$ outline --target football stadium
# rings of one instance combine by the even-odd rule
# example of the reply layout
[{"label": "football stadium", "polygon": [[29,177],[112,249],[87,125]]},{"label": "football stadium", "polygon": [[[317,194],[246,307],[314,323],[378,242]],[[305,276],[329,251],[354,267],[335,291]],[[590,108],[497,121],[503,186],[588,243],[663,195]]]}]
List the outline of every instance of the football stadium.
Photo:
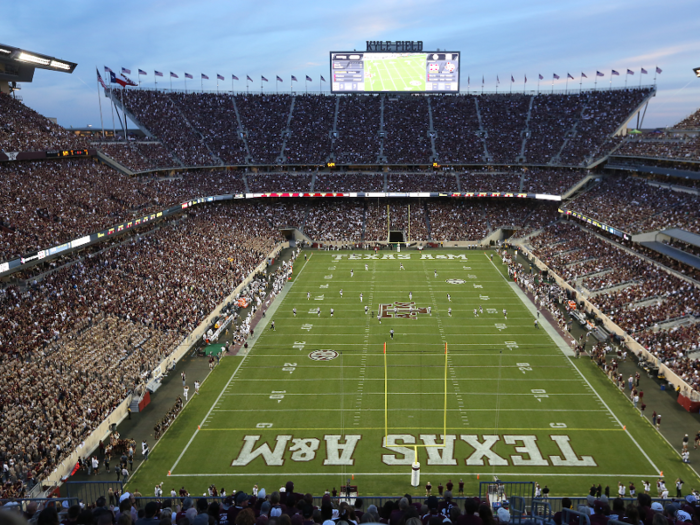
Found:
[{"label": "football stadium", "polygon": [[[700,70],[684,63],[684,87],[674,91],[662,85],[667,66],[649,61],[587,69],[578,74],[494,74],[495,83],[474,72],[475,52],[454,42],[406,41],[394,30],[376,36],[398,40],[324,40],[323,64],[312,76],[299,69],[275,75],[223,74],[198,74],[140,63],[66,43],[70,60],[55,57],[47,36],[0,44],[0,341],[3,373],[0,514],[7,523],[46,525],[357,525],[362,522],[395,525],[569,525],[676,525],[700,522],[700,477],[697,472],[700,414],[700,98],[697,94]],[[684,114],[663,126],[647,126],[644,119],[670,119],[663,105],[683,92]],[[94,119],[88,126],[66,126],[38,107],[61,113],[66,108]],[[194,50],[168,50],[173,65],[194,59]],[[71,96],[65,78],[84,83],[91,96]]]}]

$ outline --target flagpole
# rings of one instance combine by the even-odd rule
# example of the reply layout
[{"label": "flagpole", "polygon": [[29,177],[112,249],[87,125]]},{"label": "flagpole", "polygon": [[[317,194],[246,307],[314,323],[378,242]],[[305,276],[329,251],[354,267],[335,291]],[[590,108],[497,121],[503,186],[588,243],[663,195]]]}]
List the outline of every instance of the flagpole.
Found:
[{"label": "flagpole", "polygon": [[629,75],[626,71],[625,80],[625,89],[627,88],[628,78]]},{"label": "flagpole", "polygon": [[539,94],[540,92],[540,77],[538,73],[537,93]]},{"label": "flagpole", "polygon": [[170,88],[171,93],[172,91],[172,75],[169,76]]},{"label": "flagpole", "polygon": [[525,75],[524,79],[523,88],[523,94],[527,93],[526,92],[526,83],[527,79]]},{"label": "flagpole", "polygon": [[113,141],[117,140],[116,139],[116,131],[114,115],[114,106],[113,93],[111,81],[110,82],[110,94],[111,108],[113,127]]},{"label": "flagpole", "polygon": [[639,86],[641,89],[642,77],[642,73],[640,69],[640,76]]},{"label": "flagpole", "polygon": [[512,82],[513,77],[511,75],[511,79],[510,88],[509,92],[512,94],[512,90],[513,80]]},{"label": "flagpole", "polygon": [[565,87],[565,94],[568,94],[568,85],[569,75],[567,72],[567,75]]},{"label": "flagpole", "polygon": [[154,72],[154,77],[155,89],[157,92],[157,78],[155,74],[155,69]]},{"label": "flagpole", "polygon": [[655,65],[654,85],[655,87],[656,85],[657,77],[658,67],[659,66]]},{"label": "flagpole", "polygon": [[594,83],[594,91],[597,91],[597,85],[598,71],[596,70],[595,78]]},{"label": "flagpole", "polygon": [[[103,120],[103,116],[101,102],[99,89],[100,85],[99,84],[99,80],[96,79],[97,85],[98,102],[99,104],[100,114],[102,133],[102,140],[105,140],[105,136]],[[96,65],[96,70],[99,71],[97,70],[97,66]]]},{"label": "flagpole", "polygon": [[185,73],[184,84],[185,82],[185,92],[187,95],[187,89],[186,82],[187,78]]},{"label": "flagpole", "polygon": [[580,94],[582,91],[582,84],[583,76],[581,76],[580,79]]},{"label": "flagpole", "polygon": [[612,77],[613,79],[612,71],[610,75],[609,90],[611,90],[612,86]]}]

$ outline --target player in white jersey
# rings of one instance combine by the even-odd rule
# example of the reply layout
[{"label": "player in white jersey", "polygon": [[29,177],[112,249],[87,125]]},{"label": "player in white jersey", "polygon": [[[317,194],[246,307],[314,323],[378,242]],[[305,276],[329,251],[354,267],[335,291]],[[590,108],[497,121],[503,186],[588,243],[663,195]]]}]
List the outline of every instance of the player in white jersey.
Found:
[{"label": "player in white jersey", "polygon": [[452,310],[451,307],[449,308],[448,309],[448,314],[451,318],[452,314]]},{"label": "player in white jersey", "polygon": [[409,291],[409,300],[412,300],[412,293],[413,292]]},{"label": "player in white jersey", "polygon": [[536,319],[535,318],[534,323],[535,328],[538,328],[538,320]]},{"label": "player in white jersey", "polygon": [[437,278],[437,272],[438,271],[434,270],[434,277]]},{"label": "player in white jersey", "polygon": [[363,293],[360,293],[360,302],[363,302]]},{"label": "player in white jersey", "polygon": [[369,306],[365,305],[364,310],[365,310],[365,314],[369,313],[368,312],[368,307]]},{"label": "player in white jersey", "polygon": [[187,384],[184,388],[184,396],[186,403],[188,399],[189,390],[189,386]]},{"label": "player in white jersey", "polygon": [[476,308],[475,308],[473,312],[475,317],[478,317],[478,312]]},{"label": "player in white jersey", "polygon": [[504,318],[507,319],[507,310],[505,309],[503,309]]},{"label": "player in white jersey", "polygon": [[200,385],[199,381],[196,381],[194,382],[195,394],[199,394],[199,391]]},{"label": "player in white jersey", "polygon": [[430,306],[428,306],[428,309],[427,307],[429,315],[433,315],[431,313],[432,307]]},{"label": "player in white jersey", "polygon": [[339,292],[340,294],[341,299],[343,296],[343,291],[341,288]]},{"label": "player in white jersey", "polygon": [[350,272],[352,278],[353,276],[354,278],[354,271],[352,268]]},{"label": "player in white jersey", "polygon": [[448,302],[451,302],[451,296],[448,292],[447,294],[447,298]]},{"label": "player in white jersey", "polygon": [[479,313],[482,314],[483,314],[483,308],[480,304],[479,309]]},{"label": "player in white jersey", "polygon": [[368,271],[368,264],[363,265],[365,266],[365,270]]},{"label": "player in white jersey", "polygon": [[334,309],[332,308],[330,308],[330,317],[333,317],[334,315]]},{"label": "player in white jersey", "polygon": [[317,309],[317,316],[320,317],[321,315],[321,310],[319,306]]},{"label": "player in white jersey", "polygon": [[378,319],[378,323],[381,324],[381,313],[378,312],[377,319]]},{"label": "player in white jersey", "polygon": [[307,292],[307,300],[310,300],[311,295],[310,292]]},{"label": "player in white jersey", "polygon": [[646,480],[642,480],[644,491],[645,494],[649,494],[650,492],[651,484],[650,482]]},{"label": "player in white jersey", "polygon": [[296,308],[293,308],[293,314],[295,318],[297,314]]},{"label": "player in white jersey", "polygon": [[402,262],[400,264],[400,270],[405,270],[405,269]]}]

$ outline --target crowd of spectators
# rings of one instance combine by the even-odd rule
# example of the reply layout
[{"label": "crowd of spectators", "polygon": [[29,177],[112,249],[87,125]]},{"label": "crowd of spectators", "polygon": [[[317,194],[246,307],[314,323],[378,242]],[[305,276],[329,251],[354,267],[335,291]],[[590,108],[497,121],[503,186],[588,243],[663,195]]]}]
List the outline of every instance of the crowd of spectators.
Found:
[{"label": "crowd of spectators", "polygon": [[306,193],[311,191],[311,185],[312,175],[303,173],[275,173],[271,174],[261,173],[248,173],[246,176],[248,183],[249,190],[254,193],[267,192],[271,192],[280,193],[284,192],[289,193],[297,192]]},{"label": "crowd of spectators", "polygon": [[484,238],[489,230],[484,214],[483,205],[477,202],[454,201],[440,201],[430,200],[426,204],[430,225],[431,239],[437,241],[445,241],[452,240],[459,241],[480,240]]},{"label": "crowd of spectators", "polygon": [[487,133],[486,146],[493,163],[498,164],[504,164],[513,163],[520,154],[523,141],[523,133],[528,115],[529,106],[531,101],[531,96],[522,94],[493,94],[480,96],[479,103],[482,126]]},{"label": "crowd of spectators", "polygon": [[673,129],[700,129],[700,109],[699,109],[678,123],[673,126],[672,125]]},{"label": "crowd of spectators", "polygon": [[157,142],[104,142],[95,144],[98,149],[131,171],[138,172],[162,168],[172,167],[177,165],[177,161],[171,156],[163,145]]},{"label": "crowd of spectators", "polygon": [[0,149],[8,152],[27,151],[46,151],[89,148],[88,140],[74,134],[34,111],[12,96],[5,93],[0,93]]},{"label": "crowd of spectators", "polygon": [[253,164],[277,164],[277,160],[282,154],[283,133],[286,129],[290,113],[292,99],[291,95],[240,94],[234,97],[241,123],[247,134],[247,142]]},{"label": "crowd of spectators", "polygon": [[317,174],[314,185],[314,192],[379,192],[384,191],[384,174],[373,174],[353,173],[349,172],[345,173]]},{"label": "crowd of spectators", "polygon": [[630,233],[637,233],[675,227],[686,229],[692,232],[700,232],[700,209],[697,205],[697,195],[649,185],[647,180],[630,176],[609,176],[604,179],[598,187],[584,194],[567,204],[567,208],[581,213],[588,217]]},{"label": "crowd of spectators", "polygon": [[576,121],[580,118],[582,106],[581,97],[577,94],[540,94],[534,97],[528,123],[529,136],[527,136],[524,154],[527,162],[533,164],[547,164],[552,158],[557,156],[564,143],[566,135],[573,128]]},{"label": "crowd of spectators", "polygon": [[500,171],[491,173],[471,172],[460,174],[461,192],[477,192],[481,191],[496,192],[509,192],[516,193],[520,191],[521,182],[522,176],[522,172],[511,172]]},{"label": "crowd of spectators", "polygon": [[431,141],[428,132],[430,125],[429,121],[427,96],[387,96],[384,103],[384,128],[383,153],[389,164],[409,164],[414,163],[427,164],[433,155]]},{"label": "crowd of spectators", "polygon": [[139,390],[148,379],[149,372],[220,303],[268,254],[281,237],[253,202],[233,205],[216,205],[191,212],[186,220],[172,223],[154,232],[64,266],[29,284],[28,290],[10,287],[0,290],[0,374],[7,387],[0,396],[0,425],[3,429],[0,453],[14,459],[14,468],[10,475],[12,482],[41,479],[79,445],[82,439],[122,401],[130,390]]},{"label": "crowd of spectators", "polygon": [[380,128],[381,102],[379,96],[369,95],[365,96],[340,97],[338,104],[336,129],[338,134],[332,144],[335,162],[341,164],[372,164],[376,162],[380,151],[380,139],[379,134]]},{"label": "crowd of spectators", "polygon": [[477,108],[477,97],[460,95],[455,96],[431,97],[430,102],[433,119],[433,127],[436,133],[435,142],[435,147],[440,162],[445,164],[454,163],[476,164],[484,162],[484,139],[479,135],[480,127]]},{"label": "crowd of spectators", "polygon": [[387,186],[386,191],[391,192],[446,192],[450,193],[458,191],[457,181],[455,175],[451,174],[433,174],[429,173],[423,174],[407,174],[391,174],[387,175]]},{"label": "crowd of spectators", "polygon": [[[217,163],[204,144],[200,135],[185,118],[183,111],[173,95],[153,90],[125,90],[114,97],[121,100],[131,114],[163,143],[175,157],[187,166],[216,165]],[[192,93],[188,99],[196,103],[197,97]]]},{"label": "crowd of spectators", "polygon": [[331,150],[331,135],[335,113],[336,102],[333,97],[314,95],[296,95],[290,126],[290,135],[286,142],[284,154],[286,164],[325,164]]},{"label": "crowd of spectators", "polygon": [[[541,234],[530,239],[535,255],[574,287],[581,278],[580,285],[585,289],[595,293],[588,299],[609,318],[655,355],[663,360],[674,370],[687,374],[687,353],[698,348],[695,325],[667,330],[659,329],[658,325],[676,320],[692,321],[700,315],[700,287],[665,271],[657,265],[647,261],[570,223],[557,223],[545,229]],[[678,359],[684,368],[679,368],[674,361],[666,361],[671,358]],[[694,360],[692,365],[693,371],[697,366]]]},{"label": "crowd of spectators", "polygon": [[622,155],[636,157],[646,157],[676,159],[687,161],[700,161],[700,136],[697,135],[693,136],[684,134],[663,133],[650,136],[646,135],[635,135],[628,138],[625,143],[616,153]]},{"label": "crowd of spectators", "polygon": [[331,201],[321,200],[315,202],[309,210],[303,230],[308,237],[315,241],[326,243],[330,241],[349,242],[357,242],[362,240],[365,207],[363,202],[336,200]]},{"label": "crowd of spectators", "polygon": [[[206,150],[207,144],[213,154],[225,164],[244,164],[247,155],[245,144],[239,135],[239,127],[232,97],[226,94],[180,93],[173,93],[169,95],[173,99],[187,121],[202,138],[202,149]],[[220,164],[216,159],[212,159],[208,164]]]}]

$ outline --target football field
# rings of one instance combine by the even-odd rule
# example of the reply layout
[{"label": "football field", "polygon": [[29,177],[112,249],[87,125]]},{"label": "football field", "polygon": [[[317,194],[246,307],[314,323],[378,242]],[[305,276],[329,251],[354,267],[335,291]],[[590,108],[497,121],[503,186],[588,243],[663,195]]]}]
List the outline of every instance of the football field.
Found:
[{"label": "football field", "polygon": [[483,251],[408,252],[308,251],[296,260],[293,280],[267,314],[266,322],[275,320],[275,330],[259,324],[260,337],[246,356],[225,357],[130,481],[130,487],[148,487],[165,480],[166,489],[185,487],[192,493],[201,493],[213,482],[219,489],[249,491],[254,484],[274,490],[292,479],[299,491],[317,494],[343,486],[349,478],[363,495],[424,494],[424,489],[410,487],[411,464],[416,454],[421,465],[421,484],[465,481],[467,494],[476,492],[478,480],[536,481],[549,487],[553,496],[586,494],[592,482],[615,487],[618,481],[640,485],[642,479],[656,480],[662,471],[669,487],[680,476],[690,488],[700,486],[697,476],[615,387],[586,358],[574,359],[541,327],[536,329],[532,307],[523,303],[503,274],[505,268],[496,254],[492,262]]},{"label": "football field", "polygon": [[365,63],[365,91],[424,91],[426,75],[426,54],[402,57],[379,59],[371,59],[368,54]]}]

